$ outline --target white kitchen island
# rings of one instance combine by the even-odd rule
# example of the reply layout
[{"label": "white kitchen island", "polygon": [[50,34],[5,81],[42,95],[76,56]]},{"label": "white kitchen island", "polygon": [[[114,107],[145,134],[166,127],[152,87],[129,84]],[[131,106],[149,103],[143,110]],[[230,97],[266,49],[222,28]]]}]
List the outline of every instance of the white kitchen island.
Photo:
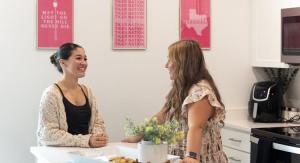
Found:
[{"label": "white kitchen island", "polygon": [[72,153],[78,153],[86,157],[86,158],[97,159],[102,156],[112,155],[117,153],[118,152],[116,147],[124,147],[124,149],[127,149],[126,153],[130,153],[133,155],[137,155],[137,144],[133,143],[109,143],[106,147],[98,148],[90,148],[68,147],[63,147],[41,146],[36,146],[30,147],[30,149],[31,153],[35,156],[38,162],[39,163],[73,163],[75,158],[73,157]]},{"label": "white kitchen island", "polygon": [[[129,158],[136,159],[138,154],[137,148],[137,144],[133,143],[125,143],[117,142],[115,143],[109,143],[106,147],[98,148],[90,148],[68,147],[62,147],[40,146],[36,146],[30,147],[30,150],[37,160],[38,163],[104,163],[108,162],[108,158],[116,156],[124,156]],[[168,155],[169,160],[173,163],[179,162],[179,157],[172,155]]]}]

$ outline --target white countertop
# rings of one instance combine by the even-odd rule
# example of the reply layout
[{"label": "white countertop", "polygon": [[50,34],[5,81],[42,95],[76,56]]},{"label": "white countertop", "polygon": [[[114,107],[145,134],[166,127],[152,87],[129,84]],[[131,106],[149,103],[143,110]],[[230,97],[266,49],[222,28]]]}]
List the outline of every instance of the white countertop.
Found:
[{"label": "white countertop", "polygon": [[[117,156],[124,156],[129,158],[136,159],[138,155],[137,147],[137,143],[131,143],[113,142],[104,147],[100,148],[90,148],[68,147],[64,147],[42,146],[34,146],[29,148],[31,152],[36,158],[38,163],[104,163],[108,162],[109,158]],[[179,162],[179,157],[172,155],[168,155],[168,159],[173,163]]]},{"label": "white countertop", "polygon": [[133,143],[109,143],[108,146],[100,148],[89,148],[69,147],[61,147],[41,146],[36,146],[30,147],[30,150],[32,154],[36,157],[39,163],[72,163],[73,158],[71,154],[70,156],[70,152],[77,152],[82,153],[86,156],[92,158],[97,156],[110,154],[115,153],[115,146],[121,146],[125,147],[130,150],[131,149],[135,150],[137,148],[137,144]]},{"label": "white countertop", "polygon": [[225,127],[228,128],[236,129],[242,131],[250,133],[251,129],[252,128],[256,128],[275,127],[281,127],[296,126],[300,126],[300,123],[296,124],[297,123],[263,123],[253,122],[248,116],[248,110],[246,109],[237,109],[229,110],[230,109],[226,110]]}]

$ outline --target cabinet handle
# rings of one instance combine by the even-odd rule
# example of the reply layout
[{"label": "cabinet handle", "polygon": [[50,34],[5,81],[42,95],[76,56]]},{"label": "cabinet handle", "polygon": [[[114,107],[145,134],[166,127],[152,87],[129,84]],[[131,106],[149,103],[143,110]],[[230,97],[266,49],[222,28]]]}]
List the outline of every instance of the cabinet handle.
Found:
[{"label": "cabinet handle", "polygon": [[230,157],[227,159],[232,160],[237,162],[241,162],[241,159],[237,159],[233,157]]},{"label": "cabinet handle", "polygon": [[241,143],[242,141],[243,140],[232,138],[227,139],[234,142],[238,142]]}]

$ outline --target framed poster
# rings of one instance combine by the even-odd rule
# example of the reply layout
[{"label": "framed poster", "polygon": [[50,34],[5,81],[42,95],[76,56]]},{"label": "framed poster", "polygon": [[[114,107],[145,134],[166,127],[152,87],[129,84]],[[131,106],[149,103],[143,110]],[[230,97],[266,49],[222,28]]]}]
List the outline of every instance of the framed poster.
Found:
[{"label": "framed poster", "polygon": [[202,48],[205,49],[209,49],[210,47],[210,0],[180,0],[180,40],[189,39],[197,40]]},{"label": "framed poster", "polygon": [[146,6],[147,0],[113,0],[113,31],[112,29],[113,35],[113,49],[146,49],[146,42],[147,44],[146,37]]},{"label": "framed poster", "polygon": [[68,42],[73,42],[73,0],[38,0],[37,9],[37,48],[57,48],[62,44]]}]

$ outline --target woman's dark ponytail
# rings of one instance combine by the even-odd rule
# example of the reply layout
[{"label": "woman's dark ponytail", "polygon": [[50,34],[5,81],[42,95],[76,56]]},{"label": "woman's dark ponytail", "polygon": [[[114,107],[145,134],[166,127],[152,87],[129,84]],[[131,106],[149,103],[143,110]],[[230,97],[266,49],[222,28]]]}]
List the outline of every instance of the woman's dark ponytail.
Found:
[{"label": "woman's dark ponytail", "polygon": [[57,52],[53,54],[50,56],[50,62],[56,66],[57,64],[56,60],[54,59],[57,57],[55,57],[57,54]]},{"label": "woman's dark ponytail", "polygon": [[59,63],[59,59],[58,54],[59,56],[58,52],[55,53],[50,56],[50,61],[57,69],[61,74],[63,72],[61,67]]}]

